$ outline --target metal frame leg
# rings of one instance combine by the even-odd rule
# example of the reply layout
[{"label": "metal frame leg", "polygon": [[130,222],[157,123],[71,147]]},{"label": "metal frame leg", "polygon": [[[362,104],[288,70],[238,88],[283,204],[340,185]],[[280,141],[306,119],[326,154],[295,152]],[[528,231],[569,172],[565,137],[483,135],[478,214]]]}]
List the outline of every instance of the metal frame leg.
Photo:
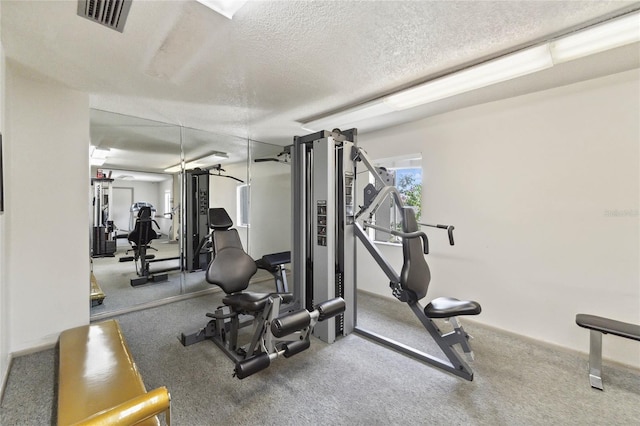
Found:
[{"label": "metal frame leg", "polygon": [[435,322],[424,314],[424,310],[418,302],[408,303],[412,310],[421,322],[437,345],[438,345],[447,358],[447,360],[438,358],[373,332],[357,327],[354,328],[354,332],[378,343],[387,346],[412,358],[429,364],[448,372],[470,381],[473,381],[473,372],[471,368],[460,356],[453,346],[460,343],[465,352],[471,349],[467,341],[468,337],[456,319],[454,323],[455,330],[449,333],[443,335]]},{"label": "metal frame leg", "polygon": [[603,391],[602,374],[602,333],[595,330],[590,330],[590,342],[589,365],[589,378],[591,386],[592,387]]},{"label": "metal frame leg", "polygon": [[472,349],[469,343],[470,336],[465,332],[457,317],[452,317],[448,320],[454,328],[455,333],[459,338],[458,342],[463,350],[467,358],[467,360],[471,362],[475,360],[475,357]]}]

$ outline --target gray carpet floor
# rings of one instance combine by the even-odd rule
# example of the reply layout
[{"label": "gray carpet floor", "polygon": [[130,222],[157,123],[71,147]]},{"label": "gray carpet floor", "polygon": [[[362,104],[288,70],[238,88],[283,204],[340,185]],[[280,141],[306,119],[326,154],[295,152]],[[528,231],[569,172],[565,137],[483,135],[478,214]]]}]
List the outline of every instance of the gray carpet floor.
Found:
[{"label": "gray carpet floor", "polygon": [[[220,302],[221,294],[213,294],[120,316],[118,319],[148,389],[166,385],[172,394],[172,423],[176,425],[322,424],[357,425],[423,424],[436,425],[640,425],[640,371],[604,362],[604,392],[589,388],[587,374],[587,355],[566,350],[469,322],[464,322],[466,331],[475,337],[472,342],[476,357],[474,382],[466,381],[406,357],[353,334],[342,338],[330,345],[313,338],[311,349],[288,359],[278,359],[266,370],[243,380],[232,377],[233,364],[210,340],[184,348],[177,339],[182,331],[196,331],[206,323],[205,312],[211,312]],[[1,425],[51,425],[54,396],[56,363],[54,349],[14,359],[0,413]],[[437,348],[407,306],[395,301],[359,292],[358,324],[436,355]],[[585,352],[588,347],[588,335],[585,331]],[[271,288],[271,282],[255,286]]]}]

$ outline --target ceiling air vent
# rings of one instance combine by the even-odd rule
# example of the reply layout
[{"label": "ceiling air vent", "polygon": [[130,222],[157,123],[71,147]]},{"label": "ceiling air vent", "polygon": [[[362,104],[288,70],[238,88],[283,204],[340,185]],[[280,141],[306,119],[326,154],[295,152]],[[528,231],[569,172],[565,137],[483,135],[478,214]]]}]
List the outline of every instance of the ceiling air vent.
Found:
[{"label": "ceiling air vent", "polygon": [[77,11],[78,15],[86,18],[123,33],[124,26],[131,6],[132,0],[78,0],[78,7]]}]

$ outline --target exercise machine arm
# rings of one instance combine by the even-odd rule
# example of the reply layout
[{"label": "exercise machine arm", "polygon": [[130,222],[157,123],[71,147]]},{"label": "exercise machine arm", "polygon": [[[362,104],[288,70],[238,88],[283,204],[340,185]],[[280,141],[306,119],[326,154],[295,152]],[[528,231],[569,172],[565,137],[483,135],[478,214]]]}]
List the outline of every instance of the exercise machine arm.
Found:
[{"label": "exercise machine arm", "polygon": [[453,246],[454,244],[453,229],[454,231],[455,227],[451,225],[446,225],[438,224],[436,225],[424,223],[418,223],[418,225],[423,226],[432,227],[442,229],[446,229],[448,233],[449,241],[450,245]]},{"label": "exercise machine arm", "polygon": [[424,232],[420,231],[411,232],[407,233],[378,226],[365,221],[364,224],[364,229],[370,228],[396,236],[409,239],[414,238],[422,238],[423,242],[423,250],[424,254],[429,254],[429,248],[428,237]]}]

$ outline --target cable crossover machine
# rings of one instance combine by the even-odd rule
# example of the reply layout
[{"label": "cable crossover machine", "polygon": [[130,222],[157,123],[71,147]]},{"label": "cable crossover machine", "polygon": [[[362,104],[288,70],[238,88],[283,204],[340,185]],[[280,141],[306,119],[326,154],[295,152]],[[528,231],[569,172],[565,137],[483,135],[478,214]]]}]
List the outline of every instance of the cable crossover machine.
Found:
[{"label": "cable crossover machine", "polygon": [[[332,343],[337,337],[355,333],[399,352],[468,380],[473,380],[473,371],[455,347],[459,346],[469,361],[474,357],[468,341],[469,337],[458,320],[458,316],[477,315],[482,311],[478,302],[446,297],[435,298],[424,307],[419,302],[426,296],[430,280],[430,271],[424,256],[429,252],[428,238],[420,226],[428,226],[448,230],[449,242],[453,245],[453,226],[417,223],[413,209],[404,205],[398,190],[384,179],[363,150],[356,145],[357,129],[342,131],[336,129],[295,138],[291,151],[292,159],[293,219],[293,244],[292,257],[294,306],[312,311],[317,302],[339,297],[344,299],[346,307],[344,312],[315,325],[313,333],[323,341]],[[441,359],[357,326],[356,281],[356,240],[360,241],[388,278],[393,296],[409,306],[447,358]],[[369,228],[388,233],[400,238],[402,242],[403,264],[399,274],[386,260],[368,235]],[[401,231],[375,225],[375,213],[389,196],[394,200],[402,219]],[[375,177],[377,185],[368,184],[364,191],[364,204],[356,211],[355,197],[356,167],[360,164]],[[434,321],[448,318],[454,330],[444,334]]]}]

